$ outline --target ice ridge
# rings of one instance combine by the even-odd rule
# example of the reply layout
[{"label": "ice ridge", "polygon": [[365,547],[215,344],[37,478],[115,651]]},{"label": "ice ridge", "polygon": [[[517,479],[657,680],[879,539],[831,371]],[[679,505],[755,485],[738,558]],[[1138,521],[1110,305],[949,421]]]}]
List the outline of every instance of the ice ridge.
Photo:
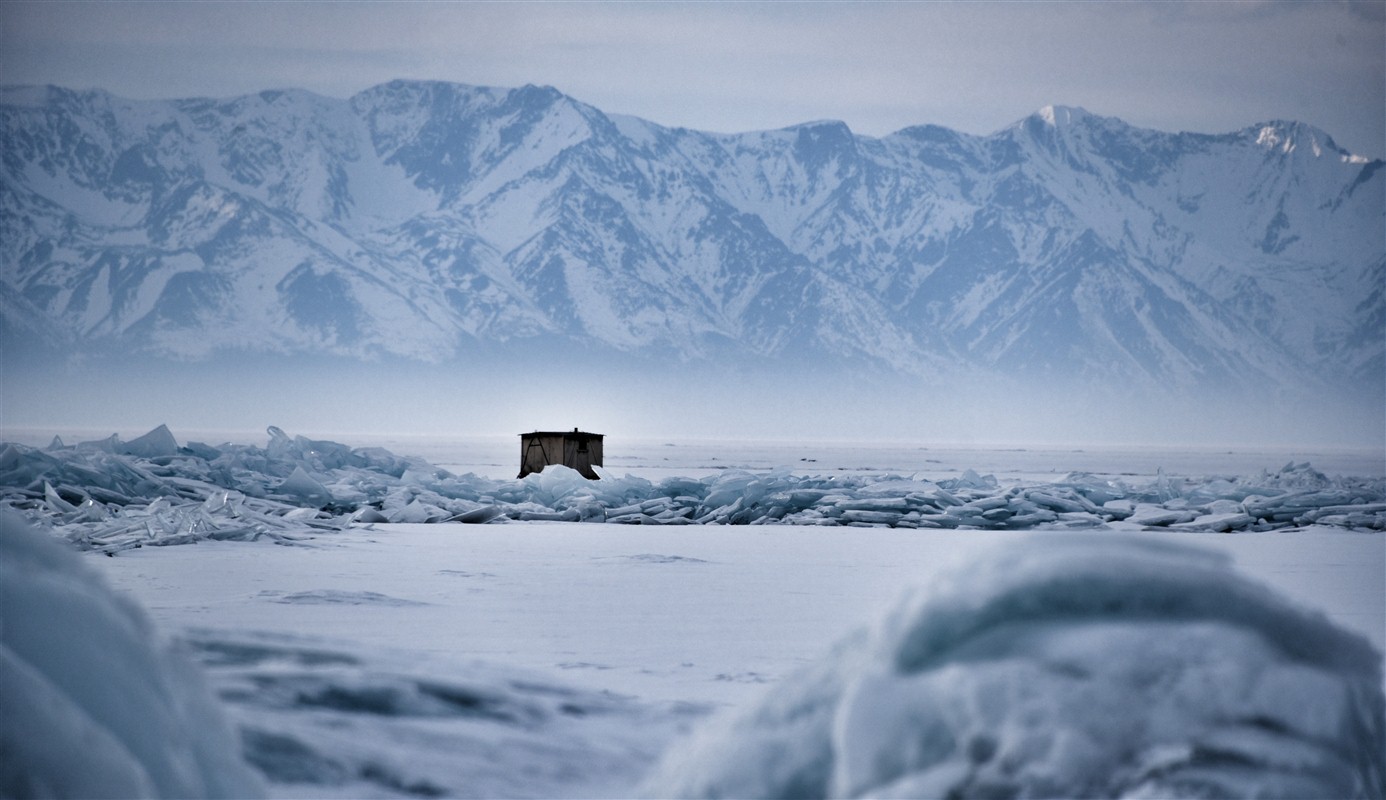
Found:
[{"label": "ice ridge", "polygon": [[589,481],[570,469],[556,466],[515,481],[453,474],[422,459],[289,434],[271,426],[266,446],[190,442],[183,446],[164,425],[127,444],[116,437],[66,447],[58,438],[46,449],[0,443],[0,507],[10,507],[82,549],[110,552],[146,544],[179,544],[203,539],[292,541],[359,523],[557,521],[668,525],[709,524],[782,524],[929,529],[1098,529],[1215,532],[1260,531],[1314,525],[1386,531],[1386,480],[1348,477],[1330,478],[1304,462],[1258,476],[1194,478],[1163,475],[1141,485],[1074,472],[1054,482],[1005,484],[970,470],[950,479],[932,481],[913,475],[794,474],[787,469],[758,473],[732,469],[701,478],[676,477],[655,481],[598,470],[602,480]]}]

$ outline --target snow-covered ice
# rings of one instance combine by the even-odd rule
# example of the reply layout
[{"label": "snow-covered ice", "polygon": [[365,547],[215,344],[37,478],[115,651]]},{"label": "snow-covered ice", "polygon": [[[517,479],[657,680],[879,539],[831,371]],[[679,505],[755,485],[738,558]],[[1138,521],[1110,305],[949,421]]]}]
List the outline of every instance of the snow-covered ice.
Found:
[{"label": "snow-covered ice", "polygon": [[[803,675],[838,675],[828,730],[852,766],[822,785],[831,793],[885,793],[880,764],[904,764],[895,788],[958,773],[920,768],[870,731],[928,716],[966,727],[963,761],[997,769],[1021,759],[1032,788],[1104,773],[1101,747],[1082,750],[1085,701],[1114,703],[1128,690],[1158,712],[1111,723],[1149,747],[1142,775],[1174,777],[1211,753],[1264,757],[1279,769],[1302,755],[1294,780],[1332,782],[1371,773],[1360,794],[1381,794],[1380,763],[1325,770],[1332,736],[1298,750],[1280,740],[1311,724],[1328,725],[1335,685],[1365,685],[1366,718],[1381,737],[1379,654],[1386,638],[1386,541],[1338,505],[1370,505],[1381,476],[1328,475],[1302,463],[1232,474],[1217,465],[1136,475],[986,469],[895,470],[878,455],[844,470],[828,459],[779,470],[749,462],[744,450],[698,478],[709,452],[670,446],[656,471],[589,482],[553,471],[518,480],[452,472],[416,458],[275,432],[266,446],[184,444],[173,457],[123,454],[119,436],[85,448],[6,446],[0,456],[6,503],[78,547],[102,522],[142,520],[110,558],[85,556],[111,583],[147,608],[162,636],[179,640],[201,663],[241,736],[241,751],[275,796],[630,796],[662,756],[672,759],[644,787],[654,794],[701,792],[672,766],[684,752],[715,775],[715,754],[680,737],[729,725],[805,688]],[[1203,618],[1115,620],[1077,610],[1063,624],[1020,617],[941,657],[946,666],[905,671],[881,668],[889,643],[916,639],[909,622],[969,619],[966,613],[934,617],[939,602],[1045,607],[1044,576],[1082,582],[1106,577],[1109,589],[1079,596],[1117,601],[1153,585],[1191,601],[1236,598]],[[831,525],[612,524],[692,508],[766,510],[770,501],[859,514],[848,522],[895,521],[902,500],[936,508],[1054,515],[1018,525],[920,529]],[[1254,686],[1290,687],[1231,739],[1194,737],[1208,703],[1183,711],[1133,683],[1156,663],[1155,677],[1200,686],[1234,712],[1268,696]],[[1006,695],[1025,668],[1035,671],[1031,711],[1074,727],[1034,760],[1022,710],[968,718],[965,702],[927,704],[928,693]],[[1325,646],[1301,656],[1251,620],[1294,621]],[[259,534],[210,537],[206,523],[166,533],[176,513]],[[436,509],[460,502],[482,525],[426,523]],[[1201,647],[1224,671],[1204,671],[1175,657]],[[1209,533],[1235,513],[1256,519],[1232,535]],[[1174,516],[1147,531],[1131,520],[1157,510]],[[849,659],[834,640],[872,644]],[[423,511],[422,525],[378,521]],[[893,607],[895,612],[866,633],[850,633]],[[978,766],[976,792],[998,785]],[[1169,730],[1187,749],[1158,747]],[[1314,696],[1312,718],[1291,701]],[[350,521],[364,510],[379,515],[373,525]],[[193,546],[149,548],[163,538]],[[317,506],[318,485],[333,499]]]},{"label": "snow-covered ice", "polygon": [[476,661],[461,654],[445,656],[360,646],[310,635],[195,629],[184,634],[189,646],[199,653],[239,726],[245,759],[263,774],[276,795],[351,797],[609,797],[623,794],[687,718],[696,718],[705,710],[690,706],[644,704],[615,692],[576,688],[550,673]]},{"label": "snow-covered ice", "polygon": [[[432,786],[457,796],[628,796],[658,755],[712,716],[738,712],[799,670],[821,661],[834,641],[880,615],[905,592],[966,572],[967,562],[1025,545],[1117,536],[1106,532],[934,531],[816,527],[662,527],[534,522],[469,526],[428,524],[360,526],[290,548],[258,542],[204,542],[189,547],[145,548],[93,560],[116,586],[143,601],[168,633],[190,639],[242,727],[286,736],[288,749],[329,768],[297,774],[286,764],[267,777],[274,796],[405,796],[396,786]],[[1167,531],[1159,539],[1225,552],[1241,572],[1382,646],[1386,628],[1386,548],[1381,535],[1318,529],[1229,536]],[[260,672],[311,674],[351,695],[367,673],[404,694],[418,681],[486,687],[510,697],[506,676],[524,685],[613,700],[612,713],[551,716],[546,724],[526,729],[533,745],[493,772],[494,752],[470,767],[469,741],[508,741],[521,734],[504,721],[482,717],[376,713],[368,703],[256,704],[244,690]],[[267,651],[260,663],[231,663],[217,652],[255,646]],[[549,759],[530,763],[532,749],[549,740]],[[354,731],[353,749],[343,750],[341,730]],[[633,746],[628,735],[631,724],[641,733]]]}]

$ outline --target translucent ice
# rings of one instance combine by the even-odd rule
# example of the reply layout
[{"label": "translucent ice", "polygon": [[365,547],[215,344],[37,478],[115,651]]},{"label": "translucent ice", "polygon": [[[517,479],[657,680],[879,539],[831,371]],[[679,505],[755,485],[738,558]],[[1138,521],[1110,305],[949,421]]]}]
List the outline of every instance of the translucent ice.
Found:
[{"label": "translucent ice", "polygon": [[174,436],[167,426],[162,424],[153,430],[129,442],[118,446],[116,451],[123,454],[136,456],[148,459],[164,456],[172,456],[178,453],[179,446]]},{"label": "translucent ice", "polygon": [[301,499],[315,505],[329,504],[333,498],[331,492],[318,481],[312,477],[300,466],[295,466],[294,470],[275,490],[278,494]]}]

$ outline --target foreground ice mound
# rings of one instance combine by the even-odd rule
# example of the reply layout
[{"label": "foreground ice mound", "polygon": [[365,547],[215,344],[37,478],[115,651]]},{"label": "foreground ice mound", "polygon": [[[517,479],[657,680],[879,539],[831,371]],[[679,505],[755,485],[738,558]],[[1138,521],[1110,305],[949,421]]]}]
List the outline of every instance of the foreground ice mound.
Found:
[{"label": "foreground ice mound", "polygon": [[1381,797],[1386,791],[1386,741],[1380,656],[1368,642],[1234,574],[1223,556],[1125,536],[1036,536],[906,598],[878,627],[845,639],[824,662],[775,687],[758,705],[705,731],[686,748],[676,744],[646,783],[644,794],[673,797]]},{"label": "foreground ice mound", "polygon": [[0,512],[0,797],[247,797],[263,795],[263,786],[239,757],[239,746],[194,667],[156,643],[152,627],[136,606],[111,592],[97,574],[76,555],[28,527],[11,512]]}]

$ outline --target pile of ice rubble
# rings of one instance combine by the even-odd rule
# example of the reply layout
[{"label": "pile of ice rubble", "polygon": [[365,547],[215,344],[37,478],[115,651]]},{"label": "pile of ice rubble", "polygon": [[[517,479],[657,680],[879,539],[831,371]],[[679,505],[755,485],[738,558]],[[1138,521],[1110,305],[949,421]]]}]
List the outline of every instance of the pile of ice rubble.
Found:
[{"label": "pile of ice rubble", "polygon": [[1304,462],[1255,477],[1158,478],[1140,486],[1077,472],[1048,483],[1008,485],[969,470],[956,478],[931,482],[918,476],[802,475],[783,469],[757,473],[730,469],[704,478],[668,478],[658,482],[601,472],[601,481],[590,481],[560,466],[513,481],[450,473],[418,458],[402,457],[380,448],[355,448],[339,443],[290,436],[271,426],[267,446],[189,443],[181,447],[165,425],[125,443],[117,437],[67,447],[58,438],[46,449],[0,444],[0,505],[12,507],[81,548],[113,551],[143,544],[176,544],[205,539],[249,540],[264,537],[287,543],[321,531],[340,530],[355,522],[491,522],[537,520],[654,524],[779,524],[980,529],[1125,527],[1210,532],[1257,531],[1311,524],[1386,531],[1386,482],[1380,478],[1327,477]]},{"label": "pile of ice rubble", "polygon": [[1381,797],[1386,794],[1386,719],[1380,657],[1369,642],[1232,571],[1226,556],[1141,537],[1072,534],[1022,539],[909,595],[879,624],[845,639],[822,661],[774,686],[758,703],[703,728],[689,745],[672,747],[639,794],[660,797]]}]

